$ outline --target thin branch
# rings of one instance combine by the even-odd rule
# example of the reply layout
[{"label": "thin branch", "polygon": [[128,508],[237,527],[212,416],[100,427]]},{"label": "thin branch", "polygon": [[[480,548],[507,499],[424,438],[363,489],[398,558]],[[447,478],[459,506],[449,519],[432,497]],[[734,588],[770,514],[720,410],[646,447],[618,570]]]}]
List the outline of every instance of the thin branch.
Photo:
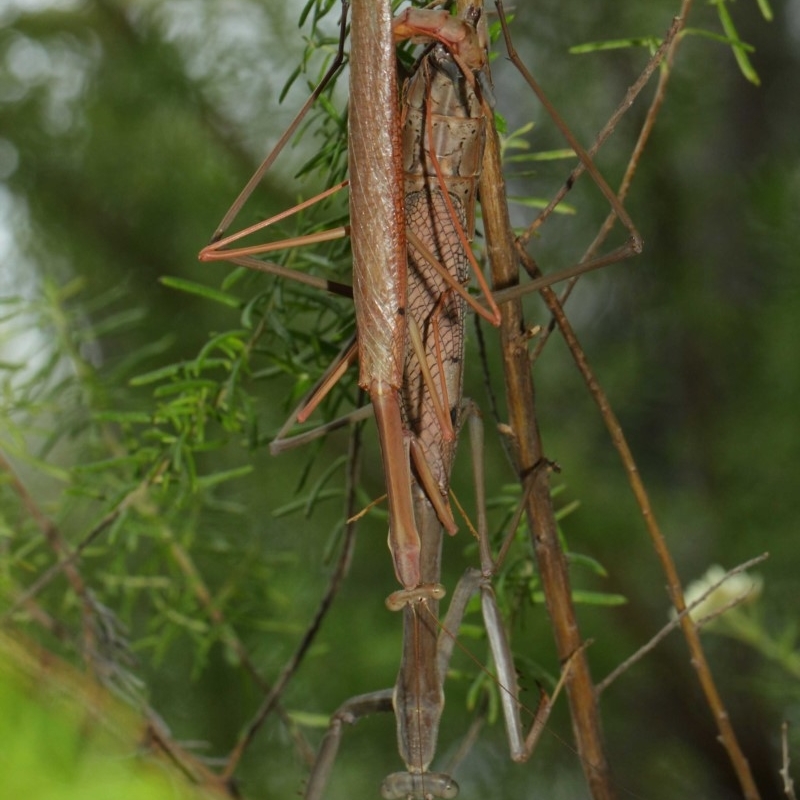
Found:
[{"label": "thin branch", "polygon": [[[678,16],[674,20],[662,46],[667,45],[666,53],[663,57],[663,67],[660,73],[656,91],[648,110],[638,138],[622,179],[618,193],[621,203],[626,198],[646,145],[654,128],[656,119],[666,97],[666,91],[678,46],[681,40],[680,34],[684,26],[694,0],[684,0]],[[612,209],[607,216],[594,240],[583,254],[581,261],[592,259],[609,235],[616,221],[616,216]],[[532,363],[538,358],[557,323],[552,318],[531,356]],[[577,282],[577,276],[569,282],[559,298],[559,302],[563,307]],[[627,102],[627,96],[620,108]],[[663,51],[660,47],[657,56]],[[590,149],[591,155],[596,151]],[[651,59],[651,63],[655,63],[655,59]]]},{"label": "thin branch", "polygon": [[[517,470],[521,480],[532,485],[526,506],[533,546],[561,663],[581,648],[582,643],[572,598],[565,555],[561,550],[549,486],[547,463],[543,454],[535,410],[533,385],[524,334],[525,328],[520,300],[503,304],[501,333],[508,416],[518,449]],[[577,748],[588,784],[595,800],[610,800],[615,795],[602,739],[599,711],[585,652],[580,650],[572,663],[572,674],[567,686]],[[489,128],[480,184],[480,194],[494,287],[500,289],[517,284],[518,269],[507,206],[496,131]]]},{"label": "thin branch", "polygon": [[[651,651],[673,630],[681,625],[681,619],[688,614],[721,586],[726,581],[731,577],[744,571],[764,561],[769,557],[769,553],[764,553],[737,566],[727,572],[689,605],[687,606],[665,625],[644,645],[637,650],[617,667],[605,678],[596,684],[596,690],[599,695],[609,687],[614,681]],[[744,601],[749,595],[745,594],[732,600],[716,612],[693,623],[701,627],[728,610]]]},{"label": "thin branch", "polygon": [[[673,559],[657,521],[648,495],[632,453],[618,419],[612,409],[607,396],[600,385],[554,292],[545,288],[541,293],[566,342],[591,395],[598,407],[613,444],[621,459],[632,491],[640,510],[656,554],[667,579],[669,594],[675,607],[680,614],[686,607],[681,582]],[[719,731],[721,741],[726,749],[747,800],[756,800],[760,797],[747,761],[739,745],[728,714],[717,689],[700,641],[697,629],[689,617],[685,615],[679,620],[690,651],[692,663]],[[541,274],[534,261],[522,249],[518,248],[519,259],[532,278]]]},{"label": "thin branch", "polygon": [[[614,131],[621,119],[630,108],[640,93],[649,81],[654,71],[668,55],[673,41],[682,28],[681,18],[675,18],[660,46],[652,56],[638,78],[628,89],[625,96],[601,130],[587,153],[593,158]],[[518,238],[520,245],[526,245],[575,184],[576,180],[587,170],[585,165],[581,160],[571,172],[562,187],[522,234]],[[647,132],[647,136],[640,135],[627,168],[623,180],[624,192],[622,189],[616,194],[621,203],[627,195],[627,191],[653,123],[648,126],[646,121],[641,133]],[[612,225],[618,219],[613,209],[601,229],[601,234],[607,225]],[[596,246],[593,246],[583,260],[587,259],[596,252]],[[607,233],[598,237],[601,243],[607,237]],[[651,113],[647,112],[650,120]]]},{"label": "thin branch", "polygon": [[355,516],[358,502],[357,489],[361,459],[361,431],[363,426],[359,424],[353,427],[350,439],[348,458],[349,467],[347,475],[345,519],[345,534],[339,558],[314,616],[294,653],[287,662],[268,694],[241,735],[236,745],[229,755],[222,776],[225,781],[231,778],[246,750],[272,710],[298,668],[320,629],[349,569],[355,545],[357,523],[350,518]]}]

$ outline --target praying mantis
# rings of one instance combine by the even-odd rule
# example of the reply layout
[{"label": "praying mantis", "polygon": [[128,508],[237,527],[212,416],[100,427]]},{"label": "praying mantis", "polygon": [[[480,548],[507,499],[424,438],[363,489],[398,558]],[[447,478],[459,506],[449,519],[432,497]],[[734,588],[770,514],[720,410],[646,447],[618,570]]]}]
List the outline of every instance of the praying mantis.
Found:
[{"label": "praying mantis", "polygon": [[[527,759],[541,731],[549,709],[547,701],[527,736],[522,733],[514,670],[490,582],[495,566],[480,518],[481,570],[470,570],[456,590],[440,634],[435,620],[444,589],[439,582],[442,527],[453,534],[456,527],[447,497],[456,434],[463,420],[461,397],[465,304],[496,325],[500,321],[498,303],[520,293],[514,289],[493,296],[483,281],[484,307],[465,290],[474,222],[475,194],[487,121],[491,118],[484,75],[486,47],[480,3],[463,3],[457,18],[442,10],[408,10],[391,23],[389,4],[353,0],[351,29],[349,147],[351,223],[348,231],[340,229],[316,236],[315,240],[350,234],[353,253],[353,291],[359,339],[332,374],[337,375],[358,356],[360,385],[369,395],[379,432],[389,508],[389,547],[400,590],[390,595],[386,605],[404,615],[404,650],[395,690],[353,698],[336,713],[307,787],[306,798],[321,799],[339,742],[342,724],[375,710],[395,708],[399,749],[407,770],[386,777],[381,793],[390,800],[456,797],[457,785],[450,775],[430,771],[444,699],[441,686],[458,625],[469,597],[479,590],[487,631],[500,678],[501,696],[513,758]],[[201,261],[225,260],[278,273],[252,257],[300,242],[240,246],[239,240],[269,225],[270,220],[221,239],[221,234],[255,185],[252,180],[222,223],[213,243],[201,252]],[[401,120],[397,104],[394,38],[421,38],[437,42],[405,91],[407,104]],[[631,234],[626,252],[638,251],[642,244],[629,217],[579,144],[570,142]],[[478,416],[470,413],[470,426],[480,438]],[[480,471],[476,466],[476,496],[482,493]],[[610,263],[605,257],[583,269]]]},{"label": "praying mantis", "polygon": [[[403,613],[404,630],[401,669],[394,689],[353,698],[335,713],[308,786],[306,798],[320,799],[341,737],[342,723],[387,707],[390,700],[397,718],[398,746],[407,770],[389,775],[381,785],[384,799],[455,797],[459,788],[449,774],[428,772],[435,753],[437,733],[444,702],[442,685],[453,642],[444,634],[441,638],[434,621],[445,589],[439,584],[442,528],[453,529],[452,513],[442,500],[447,495],[455,434],[460,426],[465,297],[460,294],[469,262],[467,241],[472,235],[476,183],[482,155],[485,116],[475,76],[485,63],[485,48],[475,26],[481,12],[472,5],[466,12],[472,20],[456,20],[445,13],[407,13],[395,22],[395,34],[431,34],[453,46],[457,40],[466,56],[462,67],[459,53],[437,46],[424,60],[406,88],[403,116],[406,216],[409,251],[409,285],[404,315],[408,329],[401,405],[416,469],[412,492],[419,562],[415,585],[407,584],[388,598],[387,607]],[[444,630],[456,628],[469,596],[480,587],[484,596],[484,617],[505,687],[515,687],[515,679],[499,613],[488,582],[493,566],[485,546],[483,571],[471,571],[458,588]],[[530,740],[524,743],[513,689],[508,691],[509,702],[504,702],[515,758],[526,757],[540,728],[535,725]],[[351,141],[360,121],[351,122]],[[434,125],[447,132],[434,137]],[[350,76],[359,76],[357,59]],[[495,322],[497,310],[484,314]],[[359,232],[352,231],[355,252]],[[352,212],[359,214],[358,194]],[[358,18],[354,7],[353,31]],[[354,180],[350,192],[358,191]]]}]

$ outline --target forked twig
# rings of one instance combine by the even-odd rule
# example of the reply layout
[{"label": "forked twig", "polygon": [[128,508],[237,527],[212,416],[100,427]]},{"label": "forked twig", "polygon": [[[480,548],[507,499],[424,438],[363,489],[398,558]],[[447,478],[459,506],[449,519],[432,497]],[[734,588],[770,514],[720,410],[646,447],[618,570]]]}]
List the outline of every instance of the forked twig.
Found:
[{"label": "forked twig", "polygon": [[[643,152],[655,125],[656,119],[666,97],[666,90],[672,71],[672,67],[681,38],[681,33],[685,26],[687,18],[694,0],[683,0],[681,8],[663,42],[668,45],[663,56],[663,66],[660,72],[656,90],[647,112],[638,138],[620,184],[617,194],[622,203],[626,198]],[[597,235],[585,252],[581,261],[591,259],[610,233],[616,221],[616,216],[612,209],[603,223]],[[531,360],[536,361],[557,323],[552,318],[531,355]],[[577,281],[577,277],[570,280],[559,298],[559,302],[563,305],[571,293]]]},{"label": "forked twig", "polygon": [[[601,130],[587,152],[592,159],[614,131],[622,118],[630,108],[642,90],[649,82],[654,71],[666,61],[673,41],[682,28],[681,17],[676,17],[666,35],[638,78],[628,89],[624,97]],[[561,188],[522,234],[517,239],[522,246],[527,245],[536,232],[574,186],[576,181],[586,170],[584,162],[580,160],[567,178]],[[626,197],[630,181],[637,166],[644,144],[652,126],[644,124],[643,129],[644,139],[641,134],[627,166],[623,183],[624,189],[616,193],[621,203]],[[589,249],[582,260],[590,258],[609,233],[606,229],[616,222],[617,216],[612,210],[609,214],[593,244]]]},{"label": "forked twig", "polygon": [[[601,681],[596,684],[596,690],[599,695],[609,687],[612,683],[632,666],[650,652],[673,630],[681,625],[681,618],[689,614],[726,581],[733,576],[747,570],[764,561],[770,556],[767,552],[737,566],[727,572],[689,605],[679,612],[649,640],[618,666]],[[735,598],[716,613],[694,623],[699,627],[743,601],[748,595]]]},{"label": "forked twig", "polygon": [[[657,521],[647,492],[624,433],[605,392],[600,385],[554,292],[550,288],[542,290],[542,295],[564,338],[592,397],[599,408],[612,442],[622,461],[631,488],[660,563],[667,578],[669,593],[674,606],[680,614],[686,607],[680,580],[672,557]],[[691,662],[696,671],[710,709],[717,724],[721,740],[728,753],[746,798],[753,800],[760,797],[747,761],[740,747],[728,715],[717,689],[695,627],[691,620],[685,615],[679,618],[691,655]],[[540,271],[528,254],[518,249],[520,262],[532,277],[538,277]]]},{"label": "forked twig", "polygon": [[[654,124],[657,113],[663,101],[666,84],[664,75],[669,75],[669,68],[674,58],[673,45],[683,27],[684,16],[678,16],[674,20],[662,42],[638,78],[628,89],[625,95],[587,152],[590,157],[594,157],[613,132],[621,119],[647,84],[656,68],[662,66],[658,87],[629,160],[617,194],[620,202],[624,202],[641,156]],[[589,271],[614,263],[616,251],[605,261],[595,256],[607,238],[617,220],[617,216],[613,208],[608,214],[597,234],[578,262],[583,268],[570,277],[560,296],[561,305],[565,303],[581,275]],[[537,217],[517,239],[518,246],[526,246],[541,225],[561,202],[585,170],[584,162],[580,160],[565,181],[562,187]],[[555,326],[555,322],[552,318],[545,331],[541,334],[531,355],[532,364],[538,358]],[[558,273],[551,273],[515,290],[520,294],[532,290],[538,280],[544,284],[548,277],[552,283],[558,278]]]}]

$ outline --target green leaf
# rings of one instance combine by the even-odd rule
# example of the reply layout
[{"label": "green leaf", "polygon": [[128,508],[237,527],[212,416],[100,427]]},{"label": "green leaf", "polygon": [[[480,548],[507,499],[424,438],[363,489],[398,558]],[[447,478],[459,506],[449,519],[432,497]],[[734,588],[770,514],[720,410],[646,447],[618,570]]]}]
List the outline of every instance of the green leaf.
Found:
[{"label": "green leaf", "polygon": [[499,134],[504,135],[507,133],[507,122],[504,116],[502,116],[499,112],[495,111],[494,114],[494,122],[495,128]]},{"label": "green leaf", "polygon": [[81,337],[84,340],[94,340],[122,330],[127,329],[140,322],[145,318],[146,314],[144,309],[135,307],[112,315],[94,324],[93,328],[87,331],[85,335]]},{"label": "green leaf", "polygon": [[716,5],[721,24],[727,37],[740,70],[746,79],[755,85],[760,85],[760,79],[747,54],[748,51],[753,51],[753,47],[740,40],[725,0],[712,0],[712,4]]},{"label": "green leaf", "polygon": [[573,590],[572,594],[573,600],[576,604],[596,605],[607,606],[614,606],[627,604],[627,598],[623,595],[612,593],[597,592],[581,590]]},{"label": "green leaf", "polygon": [[196,482],[197,489],[204,490],[225,482],[243,477],[253,472],[254,467],[251,465],[246,465],[241,467],[214,473],[210,475],[199,477]]},{"label": "green leaf", "polygon": [[569,148],[558,149],[520,154],[504,157],[504,163],[543,162],[570,159],[575,159],[576,156],[573,150]]},{"label": "green leaf", "polygon": [[765,20],[771,22],[773,19],[773,13],[770,5],[768,0],[756,0],[758,6],[761,13]]},{"label": "green leaf", "polygon": [[151,422],[151,417],[149,413],[132,411],[116,411],[111,410],[96,412],[94,417],[96,421],[123,424],[147,424]]},{"label": "green leaf", "polygon": [[331,719],[329,715],[321,714],[315,714],[313,713],[296,710],[294,711],[288,711],[288,715],[291,720],[301,726],[311,728],[326,729],[330,726]]},{"label": "green leaf", "polygon": [[[307,510],[309,503],[308,497],[303,497],[292,501],[276,509],[271,513],[274,518],[283,517],[300,510]],[[316,492],[314,496],[314,502],[318,503],[324,500],[336,498],[340,498],[342,494],[341,490],[331,489],[319,492]]]},{"label": "green leaf", "polygon": [[602,577],[607,577],[608,573],[604,566],[598,561],[592,557],[586,555],[570,552],[568,558],[571,564],[587,567],[596,574]]},{"label": "green leaf", "polygon": [[580,501],[575,500],[558,509],[555,514],[555,518],[558,523],[576,510],[580,505]]},{"label": "green leaf", "polygon": [[134,377],[129,380],[129,386],[141,386],[156,383],[179,374],[185,370],[186,366],[186,362],[178,362]]},{"label": "green leaf", "polygon": [[160,280],[161,284],[184,292],[202,297],[232,308],[241,308],[243,304],[242,300],[235,296],[193,281],[172,276],[163,276]]},{"label": "green leaf", "polygon": [[250,333],[245,329],[238,329],[224,332],[210,338],[200,351],[194,362],[198,370],[209,365],[227,367],[228,363],[210,357],[210,353],[217,349],[222,350],[231,360],[237,357],[245,350],[244,341]]},{"label": "green leaf", "polygon": [[141,460],[137,453],[100,460],[75,466],[74,469],[77,475],[96,473],[104,474],[115,468],[125,466],[137,464]]},{"label": "green leaf", "polygon": [[160,398],[182,393],[192,393],[196,390],[202,390],[206,389],[215,390],[219,384],[215,381],[206,379],[195,379],[193,380],[183,380],[161,386],[154,391],[154,397]]},{"label": "green leaf", "polygon": [[637,37],[589,42],[571,47],[568,51],[571,54],[583,54],[607,50],[626,49],[637,47],[645,47],[651,50],[657,49],[660,43],[657,37]]},{"label": "green leaf", "polygon": [[[517,197],[509,196],[508,202],[530,208],[539,209],[545,208],[550,201],[541,198],[527,197]],[[574,206],[564,203],[560,203],[554,210],[555,213],[572,215],[576,214],[576,210]]]},{"label": "green leaf", "polygon": [[[610,593],[596,592],[584,590],[572,590],[572,596],[573,602],[577,604],[607,606],[616,606],[626,604],[628,601],[626,597],[622,595]],[[532,592],[532,598],[534,602],[543,604],[545,601],[544,593],[540,591]]]}]

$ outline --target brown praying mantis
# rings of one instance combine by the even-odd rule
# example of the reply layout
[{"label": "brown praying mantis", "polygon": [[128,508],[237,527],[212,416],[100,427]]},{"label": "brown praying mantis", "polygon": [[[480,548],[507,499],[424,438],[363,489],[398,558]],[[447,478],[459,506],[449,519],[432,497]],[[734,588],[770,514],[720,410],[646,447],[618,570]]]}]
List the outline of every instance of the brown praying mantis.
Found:
[{"label": "brown praying mantis", "polygon": [[[386,602],[390,609],[403,612],[403,655],[395,689],[352,698],[335,713],[310,780],[305,797],[316,800],[321,797],[341,738],[342,724],[391,705],[397,718],[398,747],[407,769],[387,777],[381,786],[383,798],[455,798],[459,788],[450,775],[427,771],[434,756],[439,723],[444,704],[443,681],[453,642],[449,632],[458,627],[467,600],[479,587],[482,591],[484,615],[502,682],[510,736],[515,757],[522,758],[528,755],[541,728],[536,722],[530,738],[524,744],[515,693],[513,666],[489,579],[494,567],[487,546],[482,547],[483,571],[470,571],[459,585],[441,636],[435,621],[444,589],[439,583],[442,528],[455,528],[447,497],[456,434],[461,424],[465,305],[470,298],[463,291],[471,258],[468,240],[472,238],[476,189],[485,135],[486,107],[476,78],[485,63],[485,44],[479,35],[480,8],[468,6],[463,20],[442,12],[407,12],[395,22],[395,34],[435,36],[439,43],[423,60],[405,88],[402,118],[406,234],[408,238],[408,287],[403,317],[407,327],[404,370],[399,399],[405,433],[415,469],[414,479],[401,487],[411,489],[418,561],[416,583],[392,594]],[[355,119],[350,130],[351,149],[363,146]],[[356,180],[351,183],[352,213],[359,213]],[[497,322],[497,308],[481,313]],[[354,59],[350,82],[359,75]],[[351,229],[355,254],[358,231]],[[482,492],[482,480],[477,480],[476,495]],[[485,525],[481,525],[482,542],[486,542]],[[353,31],[358,20],[354,6]]]},{"label": "brown praying mantis", "polygon": [[[430,772],[444,700],[442,685],[456,630],[469,597],[478,590],[499,679],[513,757],[521,761],[530,754],[548,715],[547,701],[526,738],[522,731],[513,664],[490,582],[495,566],[480,513],[481,570],[470,570],[455,591],[440,634],[436,619],[444,590],[439,582],[442,528],[455,533],[456,525],[448,502],[449,479],[458,431],[467,417],[477,442],[481,438],[478,416],[461,400],[465,305],[496,325],[499,321],[498,304],[521,293],[517,288],[492,295],[471,252],[477,188],[487,125],[492,124],[485,77],[486,45],[481,3],[462,3],[457,18],[442,10],[407,9],[392,24],[388,2],[352,0],[349,135],[350,226],[296,241],[241,246],[240,240],[270,225],[271,219],[224,238],[220,237],[276,154],[265,162],[226,215],[212,244],[201,252],[201,260],[224,260],[279,274],[287,273],[254,257],[287,247],[350,234],[353,254],[353,285],[358,339],[302,413],[305,418],[334,380],[358,356],[360,385],[369,395],[379,433],[389,507],[389,546],[400,588],[386,603],[404,615],[404,642],[400,673],[394,690],[353,698],[335,714],[307,788],[307,798],[321,798],[345,722],[393,705],[397,719],[398,745],[407,770],[389,776],[382,785],[384,798],[454,797],[458,787],[449,775]],[[600,266],[641,248],[641,241],[628,215],[581,146],[565,135],[631,235],[624,250],[565,271],[570,274]],[[422,39],[435,42],[404,90],[403,111],[398,108],[394,39]],[[485,305],[466,291],[470,264],[481,288]],[[478,500],[483,493],[478,457],[474,458]]]}]

